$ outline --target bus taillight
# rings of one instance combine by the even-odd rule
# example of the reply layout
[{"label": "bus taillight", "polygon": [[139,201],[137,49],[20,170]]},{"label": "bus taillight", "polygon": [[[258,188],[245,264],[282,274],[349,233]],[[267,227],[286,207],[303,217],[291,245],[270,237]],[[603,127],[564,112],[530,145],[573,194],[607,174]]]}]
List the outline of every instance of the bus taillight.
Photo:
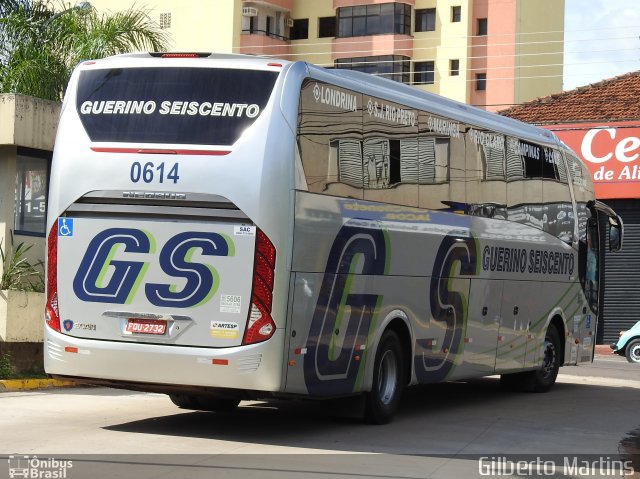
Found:
[{"label": "bus taillight", "polygon": [[55,221],[50,231],[47,242],[47,299],[45,307],[45,312],[46,324],[51,328],[59,332],[61,331],[59,315],[57,289],[57,249],[58,225]]},{"label": "bus taillight", "polygon": [[273,286],[276,251],[271,241],[261,230],[257,229],[256,236],[256,246],[254,256],[254,268],[251,304],[243,340],[243,344],[251,344],[267,340],[274,334],[276,327],[271,315]]}]

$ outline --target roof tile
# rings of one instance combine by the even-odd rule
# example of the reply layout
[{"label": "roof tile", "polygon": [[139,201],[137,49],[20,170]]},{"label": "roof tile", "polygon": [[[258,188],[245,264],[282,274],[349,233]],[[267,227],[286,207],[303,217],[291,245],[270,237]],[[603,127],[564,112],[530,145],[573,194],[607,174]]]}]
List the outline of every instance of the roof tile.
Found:
[{"label": "roof tile", "polygon": [[640,119],[640,71],[636,71],[589,85],[539,98],[498,112],[499,114],[526,122],[536,124],[572,123],[586,121],[620,121]]}]

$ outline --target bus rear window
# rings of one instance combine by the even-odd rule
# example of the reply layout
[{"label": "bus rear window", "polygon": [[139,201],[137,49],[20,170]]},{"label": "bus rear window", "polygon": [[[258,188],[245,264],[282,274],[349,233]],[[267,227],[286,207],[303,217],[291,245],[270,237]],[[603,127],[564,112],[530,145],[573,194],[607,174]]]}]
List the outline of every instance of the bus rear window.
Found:
[{"label": "bus rear window", "polygon": [[129,68],[125,69],[106,69],[82,72],[79,80],[76,107],[82,123],[92,142],[103,142],[232,145],[239,138],[243,131],[257,119],[267,103],[277,76],[278,72],[233,69],[187,68]]}]

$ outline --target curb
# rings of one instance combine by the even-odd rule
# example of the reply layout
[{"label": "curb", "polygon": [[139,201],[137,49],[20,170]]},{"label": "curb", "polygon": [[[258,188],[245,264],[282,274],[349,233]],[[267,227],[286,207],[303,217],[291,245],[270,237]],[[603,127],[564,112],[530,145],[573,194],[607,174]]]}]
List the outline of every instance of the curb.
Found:
[{"label": "curb", "polygon": [[596,345],[595,348],[595,354],[599,356],[610,356],[614,354],[615,354],[608,344],[606,345]]},{"label": "curb", "polygon": [[0,380],[0,392],[35,390],[44,389],[64,387],[70,387],[78,385],[73,381],[68,380],[46,379],[11,379],[9,380]]}]

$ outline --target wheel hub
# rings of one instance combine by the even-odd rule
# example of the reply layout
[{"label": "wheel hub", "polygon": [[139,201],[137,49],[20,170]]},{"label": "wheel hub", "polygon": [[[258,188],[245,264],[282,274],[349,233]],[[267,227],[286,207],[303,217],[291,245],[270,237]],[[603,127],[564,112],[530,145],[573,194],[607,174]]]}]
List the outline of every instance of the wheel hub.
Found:
[{"label": "wheel hub", "polygon": [[378,378],[378,394],[381,402],[386,405],[390,404],[393,400],[396,393],[397,385],[397,363],[396,358],[392,351],[389,350],[385,351],[380,363],[380,370]]},{"label": "wheel hub", "polygon": [[550,377],[553,373],[556,360],[556,349],[554,344],[549,340],[545,338],[544,349],[544,358],[542,366],[542,371],[544,378]]}]

